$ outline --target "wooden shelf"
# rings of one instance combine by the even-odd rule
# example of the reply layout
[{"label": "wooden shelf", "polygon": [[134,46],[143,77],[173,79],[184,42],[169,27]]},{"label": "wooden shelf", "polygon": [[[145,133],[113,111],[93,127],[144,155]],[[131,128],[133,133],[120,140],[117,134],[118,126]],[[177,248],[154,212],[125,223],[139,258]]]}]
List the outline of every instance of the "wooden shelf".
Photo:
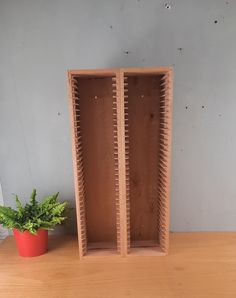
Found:
[{"label": "wooden shelf", "polygon": [[[106,255],[111,251],[122,256],[126,256],[143,252],[160,255],[168,253],[169,233],[169,203],[171,128],[172,82],[172,68],[128,68],[126,69],[84,70],[74,70],[68,72],[68,77],[72,138],[74,177],[76,199],[80,257],[97,253]],[[146,247],[139,244],[150,243]]]},{"label": "wooden shelf", "polygon": [[77,237],[70,237],[66,235],[49,237],[49,250],[46,254],[33,258],[23,258],[18,256],[15,242],[12,236],[6,238],[0,245],[0,262],[1,266],[0,275],[0,287],[1,297],[22,297],[26,298],[47,297],[72,297],[133,298],[154,298],[158,297],[173,298],[177,297],[186,298],[229,298],[236,297],[236,285],[235,281],[236,263],[236,232],[209,233],[170,233],[171,244],[169,255],[165,257],[143,256],[131,254],[131,258],[121,258],[116,255],[96,257],[92,255],[79,260],[78,253]]}]

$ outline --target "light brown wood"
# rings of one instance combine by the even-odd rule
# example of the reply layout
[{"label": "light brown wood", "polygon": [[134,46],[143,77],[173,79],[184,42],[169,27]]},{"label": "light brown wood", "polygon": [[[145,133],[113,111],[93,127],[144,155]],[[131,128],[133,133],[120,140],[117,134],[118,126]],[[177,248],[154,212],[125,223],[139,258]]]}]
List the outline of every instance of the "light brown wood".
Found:
[{"label": "light brown wood", "polygon": [[77,239],[66,236],[58,238],[49,237],[50,249],[47,254],[34,258],[23,258],[18,256],[13,238],[9,236],[0,246],[0,296],[4,298],[18,297],[33,298],[72,298],[76,297],[87,298],[123,298],[127,297],[142,298],[232,298],[236,297],[236,233],[175,233],[170,235],[170,252],[168,256],[162,257],[144,257],[134,256],[130,258],[105,257],[95,258],[84,258],[81,262],[78,258]]},{"label": "light brown wood", "polygon": [[170,177],[171,121],[172,81],[172,69],[168,67],[153,67],[149,68],[131,68],[88,70],[74,70],[68,71],[69,93],[69,101],[71,117],[74,178],[77,206],[78,233],[80,257],[87,255],[119,254],[124,257],[134,254],[147,255],[162,255],[168,253],[169,237],[169,211]]},{"label": "light brown wood", "polygon": [[112,69],[85,69],[73,70],[69,70],[68,72],[71,76],[80,77],[93,77],[102,76],[100,77],[108,76],[112,76],[119,70],[115,68],[114,69],[110,68]]},{"label": "light brown wood", "polygon": [[129,121],[129,166],[130,202],[130,229],[131,247],[141,246],[142,241],[144,246],[151,246],[144,242],[151,240],[153,246],[158,245],[158,232],[157,228],[158,212],[158,177],[159,169],[158,165],[159,161],[158,155],[159,149],[159,126],[160,118],[159,116],[160,104],[159,100],[160,96],[160,78],[151,76],[128,76],[128,107]]},{"label": "light brown wood", "polygon": [[68,74],[68,97],[69,103],[70,123],[71,131],[72,153],[73,168],[74,180],[75,197],[76,209],[77,229],[80,233],[80,237],[78,237],[79,255],[81,259],[82,257],[85,249],[83,249],[83,239],[82,235],[85,234],[84,238],[86,235],[86,231],[84,231],[84,225],[82,221],[81,220],[81,210],[83,211],[83,205],[81,208],[80,205],[83,204],[83,199],[81,196],[79,188],[79,173],[78,168],[79,166],[77,162],[77,141],[75,137],[77,132],[77,129],[75,124],[76,122],[76,117],[75,104],[76,98],[72,88],[73,85],[72,80],[73,78],[70,72],[68,70],[67,76]]},{"label": "light brown wood", "polygon": [[172,71],[172,67],[164,67],[160,66],[162,67],[145,67],[123,68],[97,69],[88,69],[70,70],[68,71],[70,75],[81,76],[87,76],[102,75],[100,76],[108,75],[108,76],[112,75],[116,72],[119,71],[124,72],[128,72],[131,74],[139,74],[141,73],[146,74],[144,73],[151,74],[149,73],[158,74],[164,74],[170,72],[168,71]]},{"label": "light brown wood", "polygon": [[119,156],[118,162],[119,168],[118,166],[119,172],[119,206],[120,228],[121,256],[124,257],[127,255],[128,249],[127,245],[128,241],[127,222],[127,197],[126,178],[125,155],[125,132],[124,109],[124,74],[120,69],[117,73],[117,113],[118,117],[117,119],[118,125],[117,123],[118,137],[118,158]]}]

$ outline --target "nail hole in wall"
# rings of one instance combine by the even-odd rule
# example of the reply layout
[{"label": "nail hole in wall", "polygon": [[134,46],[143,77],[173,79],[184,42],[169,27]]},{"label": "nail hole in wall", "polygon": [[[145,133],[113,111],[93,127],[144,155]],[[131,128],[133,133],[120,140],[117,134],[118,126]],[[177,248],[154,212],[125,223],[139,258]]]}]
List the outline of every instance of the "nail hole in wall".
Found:
[{"label": "nail hole in wall", "polygon": [[166,3],[165,6],[166,9],[171,9],[172,8],[171,5],[172,4]]}]

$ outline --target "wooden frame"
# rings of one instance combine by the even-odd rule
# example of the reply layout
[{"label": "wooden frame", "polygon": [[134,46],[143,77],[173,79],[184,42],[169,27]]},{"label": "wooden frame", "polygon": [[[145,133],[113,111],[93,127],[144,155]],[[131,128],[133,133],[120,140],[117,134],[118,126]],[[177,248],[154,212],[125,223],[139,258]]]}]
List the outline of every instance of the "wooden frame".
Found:
[{"label": "wooden frame", "polygon": [[172,88],[172,69],[167,66],[157,68],[130,68],[95,70],[68,70],[68,83],[72,141],[73,162],[77,217],[79,250],[80,256],[107,255],[125,256],[140,255],[164,255],[168,252],[169,240],[169,209],[170,175],[171,133]]}]

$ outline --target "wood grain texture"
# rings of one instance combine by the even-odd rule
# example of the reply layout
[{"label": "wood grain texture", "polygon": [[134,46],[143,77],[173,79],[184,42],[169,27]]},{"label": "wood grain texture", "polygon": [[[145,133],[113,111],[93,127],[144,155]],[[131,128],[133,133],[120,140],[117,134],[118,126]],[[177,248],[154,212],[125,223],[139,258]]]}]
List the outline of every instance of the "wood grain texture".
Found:
[{"label": "wood grain texture", "polygon": [[82,149],[85,189],[85,206],[87,230],[87,239],[88,243],[95,243],[104,242],[109,243],[116,248],[116,226],[115,183],[114,149],[113,122],[112,81],[111,76],[104,78],[78,78],[78,83],[80,102],[80,125],[82,140]]},{"label": "wood grain texture", "polygon": [[0,296],[9,298],[13,297],[36,298],[40,297],[49,298],[71,298],[75,297],[88,298],[119,298],[123,297],[146,298],[231,298],[236,297],[236,233],[175,233],[170,235],[171,240],[170,253],[167,257],[142,257],[122,258],[116,257],[85,258],[81,261],[78,257],[77,239],[67,236],[58,238],[54,236],[49,238],[50,248],[49,252],[42,256],[34,258],[23,258],[18,256],[13,238],[9,237],[0,244]]},{"label": "wood grain texture", "polygon": [[149,74],[151,73],[156,74],[160,74],[167,73],[172,70],[172,67],[144,67],[146,68],[141,67],[137,68],[136,67],[134,68],[122,68],[94,69],[88,69],[70,70],[68,71],[70,75],[77,76],[108,76],[112,75],[119,70],[122,72],[128,72],[131,74],[141,74],[139,73],[145,74],[145,73]]},{"label": "wood grain texture", "polygon": [[77,151],[78,141],[76,137],[78,128],[76,124],[76,111],[75,104],[78,105],[78,99],[73,90],[74,81],[72,76],[69,70],[67,73],[68,97],[70,120],[71,135],[72,151],[73,171],[74,181],[75,197],[76,209],[77,229],[81,237],[78,237],[78,245],[80,249],[79,252],[79,256],[81,259],[85,251],[85,246],[82,242],[86,236],[85,222],[81,220],[81,211],[84,212],[84,205],[81,209],[81,204],[85,205],[84,204],[83,197],[80,192],[79,179],[79,170],[81,170],[77,161]]},{"label": "wood grain texture", "polygon": [[120,203],[120,209],[119,207],[120,212],[119,217],[120,215],[120,234],[121,250],[120,252],[122,257],[125,257],[127,254],[127,242],[128,238],[127,227],[127,204],[126,206],[127,200],[126,176],[125,157],[125,125],[124,116],[125,112],[124,107],[124,74],[120,69],[117,73],[117,118],[118,126],[117,124],[118,134],[118,150],[119,162],[118,160],[119,168],[119,191],[120,195],[119,199]]},{"label": "wood grain texture", "polygon": [[[129,139],[129,173],[130,195],[130,227],[131,247],[136,246],[141,246],[141,241],[144,246],[156,246],[158,242],[158,204],[158,175],[159,171],[158,167],[159,159],[159,126],[160,118],[159,114],[160,106],[160,76],[128,76],[128,123],[129,131],[128,135]],[[140,244],[134,244],[138,241]]]}]

